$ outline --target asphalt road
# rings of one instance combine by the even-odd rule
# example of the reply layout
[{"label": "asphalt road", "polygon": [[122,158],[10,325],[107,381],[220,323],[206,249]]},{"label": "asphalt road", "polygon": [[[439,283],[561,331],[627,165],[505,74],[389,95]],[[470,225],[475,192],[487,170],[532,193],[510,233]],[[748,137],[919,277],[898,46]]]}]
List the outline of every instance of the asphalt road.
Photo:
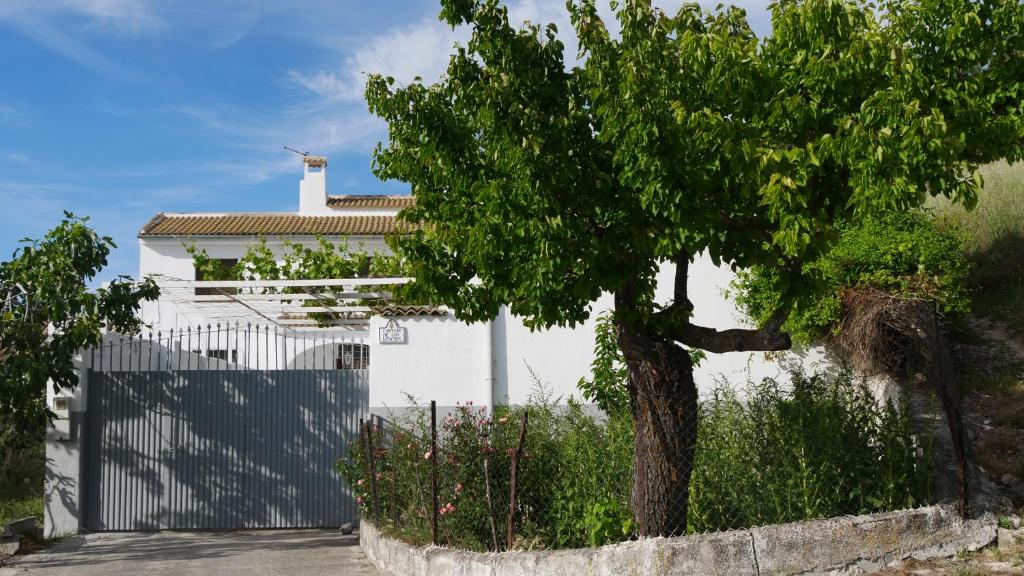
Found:
[{"label": "asphalt road", "polygon": [[271,531],[166,532],[130,533],[99,533],[66,538],[48,549],[21,557],[0,570],[0,576],[28,575],[39,576],[173,575],[178,576],[204,575],[297,576],[328,574],[335,576],[377,576],[381,574],[364,558],[355,535],[345,536],[334,530],[275,530]]}]

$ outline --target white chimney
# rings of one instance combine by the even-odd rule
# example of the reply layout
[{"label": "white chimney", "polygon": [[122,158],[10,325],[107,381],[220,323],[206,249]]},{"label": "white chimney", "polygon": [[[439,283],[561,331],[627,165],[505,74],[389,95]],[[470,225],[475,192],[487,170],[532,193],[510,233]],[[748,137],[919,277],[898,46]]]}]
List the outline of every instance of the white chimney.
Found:
[{"label": "white chimney", "polygon": [[304,175],[300,183],[300,197],[299,214],[319,214],[328,213],[327,202],[326,179],[327,158],[320,156],[304,156]]}]

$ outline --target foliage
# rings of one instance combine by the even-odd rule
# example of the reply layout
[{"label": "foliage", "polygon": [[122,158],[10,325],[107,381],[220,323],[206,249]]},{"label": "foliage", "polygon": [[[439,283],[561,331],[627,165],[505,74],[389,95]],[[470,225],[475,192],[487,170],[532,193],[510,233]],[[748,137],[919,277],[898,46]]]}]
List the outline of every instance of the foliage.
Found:
[{"label": "foliage", "polygon": [[[783,328],[799,341],[810,343],[838,332],[844,312],[843,293],[849,289],[874,288],[900,297],[933,300],[941,312],[954,319],[969,312],[970,300],[967,281],[969,266],[964,254],[964,237],[956,228],[937,226],[929,215],[915,212],[890,214],[865,219],[855,225],[845,224],[839,227],[839,240],[829,251],[804,266],[804,275],[815,278],[814,284],[794,300],[793,308]],[[738,273],[733,285],[737,302],[756,323],[765,323],[779,306],[786,292],[785,279],[773,268],[756,266]]]},{"label": "foliage", "polygon": [[249,248],[234,266],[227,267],[218,259],[210,257],[205,250],[192,243],[185,248],[192,257],[197,273],[210,280],[249,280],[318,279],[372,277],[392,277],[402,275],[402,263],[394,257],[366,252],[361,244],[353,248],[343,239],[338,244],[322,237],[317,237],[315,246],[311,247],[288,239],[281,240],[286,250],[278,257],[263,238]]},{"label": "foliage", "polygon": [[11,419],[0,415],[0,527],[4,526],[8,521],[33,516],[41,523],[43,519],[43,500],[45,469],[45,446],[41,437],[30,437],[26,432],[15,428]]},{"label": "foliage", "polygon": [[721,385],[701,407],[700,445],[692,479],[689,528],[692,532],[729,529],[802,520],[910,508],[929,503],[932,495],[930,460],[931,440],[913,435],[909,403],[880,405],[863,384],[855,383],[847,372],[833,379],[821,374],[791,373],[792,389],[784,390],[776,380],[768,379],[749,389],[742,400],[734,389]]},{"label": "foliage", "polygon": [[40,526],[43,520],[44,508],[43,496],[39,495],[34,497],[17,500],[4,500],[0,499],[0,526],[4,526],[7,522],[28,517],[35,517]]},{"label": "foliage", "polygon": [[772,35],[758,39],[737,7],[708,12],[691,3],[668,15],[641,1],[623,2],[615,9],[622,36],[612,38],[591,0],[570,1],[569,8],[584,59],[568,69],[555,26],[530,25],[518,30],[508,23],[507,9],[494,0],[442,0],[441,17],[452,26],[468,25],[473,33],[466,46],[458,46],[440,83],[397,86],[392,78],[371,75],[365,94],[371,109],[389,124],[388,140],[374,152],[375,174],[410,183],[417,202],[403,217],[423,227],[392,242],[409,260],[418,286],[469,319],[489,319],[504,302],[534,325],[575,324],[588,317],[590,303],[602,293],[630,290],[642,318],[654,312],[652,298],[658,264],[664,260],[679,262],[704,252],[736,267],[765,266],[785,276],[784,303],[808,290],[802,264],[828,248],[842,223],[868,215],[919,207],[928,195],[943,195],[971,206],[981,185],[976,165],[1001,157],[1019,159],[1024,153],[1024,123],[1018,101],[1024,7],[1014,0],[979,3],[930,0],[892,0],[881,3],[827,0],[784,1],[771,4]]},{"label": "foliage", "polygon": [[[15,512],[7,512],[12,509],[17,509],[21,502],[41,499],[43,493],[45,462],[45,448],[42,438],[38,436],[29,436],[26,432],[15,427],[13,419],[0,414],[0,518],[10,518]],[[0,527],[5,523],[0,519]]]},{"label": "foliage", "polygon": [[[286,239],[282,240],[285,249],[282,255],[275,254],[264,239],[249,247],[237,263],[229,267],[194,244],[186,245],[186,249],[192,257],[197,274],[208,280],[250,280],[321,279],[366,277],[383,278],[406,276],[407,271],[402,260],[393,256],[366,252],[361,244],[353,248],[344,239],[337,243],[318,236],[314,247]],[[284,288],[261,288],[262,292],[303,293],[315,294],[332,289],[320,287]],[[305,307],[327,306],[343,306],[348,303],[326,295],[321,299],[301,301]],[[405,288],[401,286],[389,286],[391,302],[405,302]],[[334,317],[334,313],[311,313],[310,318],[324,322]],[[358,292],[370,293],[379,291],[379,286],[355,287]],[[378,298],[365,298],[359,306],[383,301]]]},{"label": "foliage", "polygon": [[149,278],[137,283],[126,277],[119,277],[102,288],[90,290],[87,285],[107,263],[107,257],[115,245],[109,237],[101,237],[86,225],[87,220],[65,212],[65,219],[41,240],[24,240],[9,262],[0,262],[0,295],[4,300],[0,318],[0,418],[22,433],[24,443],[40,440],[45,426],[52,415],[45,403],[46,386],[49,381],[55,390],[76,388],[78,377],[72,360],[81,348],[99,344],[104,326],[126,333],[134,333],[142,326],[137,314],[142,300],[158,298],[159,289]]},{"label": "foliage", "polygon": [[1004,319],[1010,326],[1024,326],[1024,164],[1007,165],[1004,161],[983,167],[984,185],[977,207],[970,212],[948,202],[934,201],[936,212],[941,223],[957,227],[965,231],[967,239],[966,252],[971,263],[970,284],[974,294],[974,307],[977,312],[990,317]]},{"label": "foliage", "polygon": [[591,365],[591,378],[581,378],[577,385],[584,399],[595,404],[608,414],[627,410],[630,405],[630,401],[627,386],[628,370],[617,343],[614,323],[610,314],[603,314],[596,319],[595,330],[594,360]]},{"label": "foliage", "polygon": [[[868,390],[845,373],[833,378],[794,372],[790,391],[770,378],[741,392],[725,383],[702,403],[697,455],[690,488],[689,531],[714,531],[814,518],[908,508],[931,501],[930,440],[912,434],[909,405],[880,405]],[[529,413],[527,438],[519,483],[515,547],[548,548],[595,546],[630,539],[634,532],[629,505],[633,451],[631,418],[622,410],[599,419],[574,402],[559,408],[541,397],[520,408],[501,408],[493,420],[484,409],[463,405],[440,423],[438,452],[441,540],[446,545],[474,550],[504,549],[510,451],[517,443],[521,413]],[[389,423],[374,433],[380,527],[392,535],[420,544],[430,542],[430,482],[429,429],[426,411],[420,409],[400,424]],[[364,515],[373,519],[373,500],[364,444],[350,450],[350,459],[339,461],[339,470],[358,494]],[[491,539],[490,518],[497,524],[497,547]],[[491,506],[486,499],[489,479]]]},{"label": "foliage", "polygon": [[[668,443],[655,437],[655,427],[677,439],[696,430],[684,408],[665,410],[664,398],[697,395],[686,353],[671,347],[676,343],[712,352],[778,350],[791,347],[791,338],[779,330],[796,299],[815,289],[809,265],[831,246],[844,222],[920,207],[928,196],[942,196],[971,207],[982,184],[976,166],[1001,158],[1024,158],[1024,111],[1020,106],[1020,78],[1024,77],[1024,5],[1017,0],[882,0],[781,0],[770,4],[772,34],[761,39],[754,34],[742,9],[728,6],[708,13],[693,2],[668,15],[645,0],[612,3],[621,33],[614,37],[598,14],[595,0],[569,0],[568,9],[581,48],[575,66],[568,67],[555,25],[513,27],[500,0],[441,0],[441,19],[472,30],[467,44],[456,47],[444,76],[435,84],[396,85],[393,78],[371,75],[365,93],[369,108],[388,124],[388,139],[375,149],[373,167],[377,177],[409,183],[417,204],[401,213],[414,232],[390,239],[393,247],[409,264],[415,293],[450,306],[462,320],[490,320],[504,304],[529,326],[575,325],[589,318],[592,303],[605,292],[614,295],[618,339],[628,360],[639,466],[636,491],[649,505],[636,519],[644,536],[672,533],[681,527],[667,519],[684,517],[679,487],[645,480],[670,477],[685,484],[694,439]],[[779,275],[780,305],[758,330],[722,330],[693,325],[685,269],[698,254],[740,269],[760,266]],[[659,267],[669,261],[677,267],[673,304],[663,309],[653,301]]]},{"label": "foliage", "polygon": [[[506,530],[512,452],[517,444],[522,413],[529,413],[526,445],[518,475],[517,538],[512,547],[578,547],[620,541],[633,533],[628,504],[633,435],[628,417],[620,415],[604,421],[587,414],[578,402],[559,407],[540,397],[523,408],[502,408],[494,418],[484,409],[465,404],[440,422],[438,455],[441,535],[447,545],[474,550],[507,549]],[[374,434],[375,451],[380,514],[378,521],[389,532],[413,542],[425,543],[430,541],[430,483],[429,430],[424,409],[399,426],[389,425]],[[365,514],[371,515],[374,507],[364,444],[352,449],[350,459],[339,462],[339,470],[358,494]],[[496,527],[494,536],[491,531],[492,519]]]}]

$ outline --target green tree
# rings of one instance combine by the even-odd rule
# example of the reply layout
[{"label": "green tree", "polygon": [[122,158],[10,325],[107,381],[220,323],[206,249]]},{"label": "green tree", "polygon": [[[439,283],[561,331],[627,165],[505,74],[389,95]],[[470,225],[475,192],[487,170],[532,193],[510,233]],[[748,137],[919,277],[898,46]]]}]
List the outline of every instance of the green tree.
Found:
[{"label": "green tree", "polygon": [[159,297],[159,288],[149,279],[136,283],[127,277],[119,277],[101,289],[89,290],[88,284],[107,264],[108,256],[115,245],[109,237],[102,237],[86,225],[87,218],[79,218],[65,211],[65,219],[41,240],[23,240],[10,261],[0,263],[0,421],[18,431],[18,441],[39,441],[52,415],[46,404],[45,393],[48,382],[55,391],[75,389],[79,380],[72,360],[80,350],[100,343],[104,326],[126,333],[134,333],[142,327],[137,315],[141,301]]},{"label": "green tree", "polygon": [[[1015,0],[783,0],[771,4],[772,35],[761,38],[752,33],[743,10],[729,7],[708,13],[691,3],[670,16],[643,0],[629,0],[613,6],[622,33],[611,35],[591,0],[568,1],[582,57],[569,69],[554,25],[513,27],[498,0],[441,0],[441,18],[452,26],[469,25],[472,34],[465,46],[457,46],[439,83],[397,86],[392,78],[371,75],[366,91],[369,108],[388,123],[388,141],[375,149],[373,170],[381,178],[409,182],[417,204],[401,214],[416,230],[391,242],[411,266],[415,289],[449,305],[465,320],[490,319],[504,303],[531,326],[574,325],[589,317],[592,302],[605,291],[614,294],[617,340],[627,362],[636,444],[632,510],[642,535],[683,533],[697,426],[697,394],[688,347],[714,353],[788,349],[792,340],[782,329],[793,301],[814,279],[802,265],[829,248],[840,222],[919,207],[928,195],[942,195],[969,206],[975,202],[981,182],[976,166],[1000,157],[1019,160],[1024,152],[1024,123],[1019,105],[1024,74],[1024,6]],[[693,324],[687,286],[688,264],[702,252],[737,269],[764,265],[779,271],[780,304],[758,329],[719,330]],[[674,300],[665,307],[655,303],[656,270],[664,263],[675,264]]]}]

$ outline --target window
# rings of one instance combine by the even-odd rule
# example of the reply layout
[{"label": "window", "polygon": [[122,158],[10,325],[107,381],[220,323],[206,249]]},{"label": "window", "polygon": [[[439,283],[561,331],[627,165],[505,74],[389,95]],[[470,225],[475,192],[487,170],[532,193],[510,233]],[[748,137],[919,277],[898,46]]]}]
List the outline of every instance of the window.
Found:
[{"label": "window", "polygon": [[[209,348],[206,352],[206,357],[227,362],[227,357],[228,355],[226,349]],[[230,354],[232,363],[237,364],[239,363],[239,351],[236,349],[231,349]],[[197,348],[192,351],[197,356],[204,356],[202,348]]]},{"label": "window", "polygon": [[[229,351],[225,349],[211,349],[206,353],[209,358],[228,361]],[[230,350],[231,363],[237,363],[238,359],[238,350]]]},{"label": "window", "polygon": [[[228,288],[210,288],[206,287],[200,288],[195,288],[195,295],[215,295],[236,294],[239,290]],[[221,269],[226,270],[230,270],[238,263],[238,259],[223,258],[221,259],[216,259]],[[195,280],[199,281],[204,280],[201,270],[195,270]]]},{"label": "window", "polygon": [[341,344],[337,345],[336,360],[336,369],[340,370],[345,369],[365,369],[369,367],[369,346],[364,344]]}]

